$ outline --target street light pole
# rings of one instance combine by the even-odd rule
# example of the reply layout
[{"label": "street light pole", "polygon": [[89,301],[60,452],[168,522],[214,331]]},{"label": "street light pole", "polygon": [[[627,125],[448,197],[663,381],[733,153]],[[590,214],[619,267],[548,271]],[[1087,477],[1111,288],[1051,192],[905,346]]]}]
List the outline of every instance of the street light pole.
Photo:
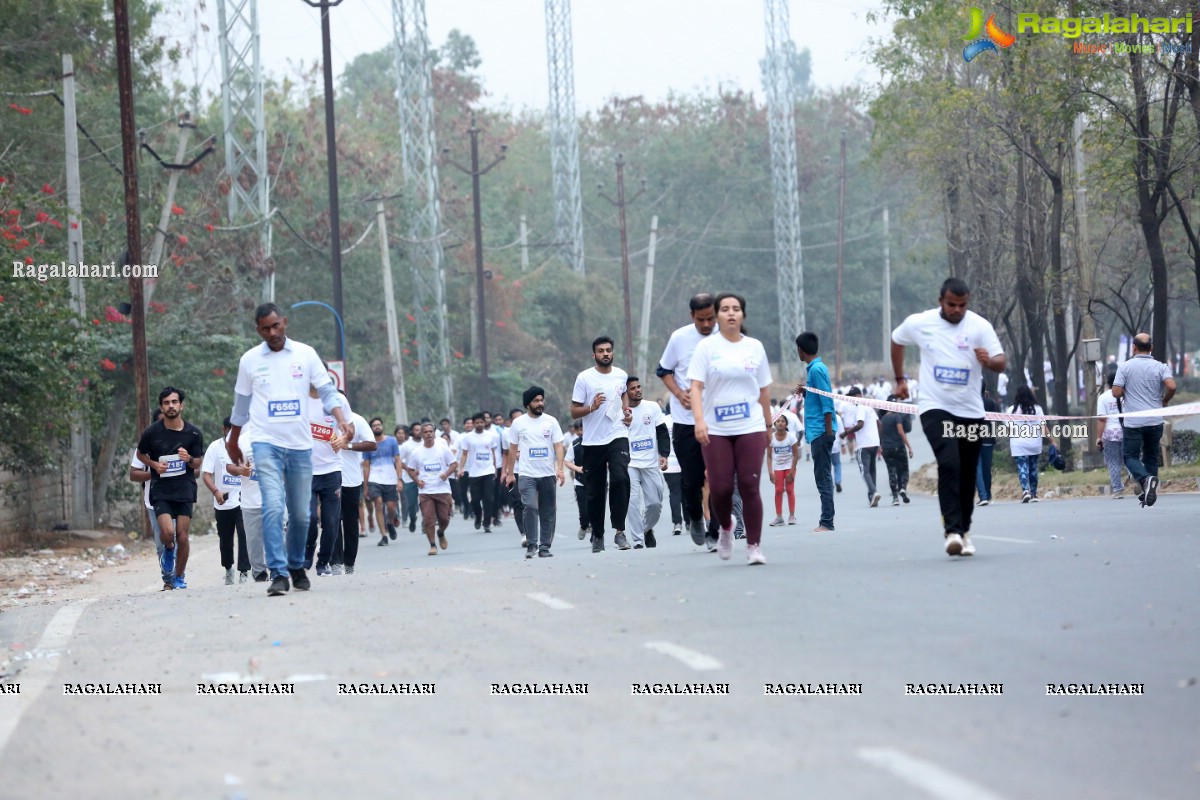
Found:
[{"label": "street light pole", "polygon": [[836,380],[841,384],[842,370],[843,293],[844,253],[844,238],[846,175],[846,132],[842,131],[840,139],[839,201],[837,247],[836,330],[835,356],[836,362]]},{"label": "street light pole", "polygon": [[631,303],[630,269],[627,236],[626,205],[637,199],[645,190],[645,182],[643,178],[642,186],[635,195],[627,200],[625,195],[623,170],[625,163],[623,154],[618,154],[615,162],[617,177],[617,199],[612,199],[600,191],[600,195],[618,208],[623,286],[626,365],[629,370],[634,368]]},{"label": "street light pole", "polygon": [[501,145],[500,155],[489,164],[481,169],[479,165],[479,155],[478,138],[480,131],[476,122],[476,117],[472,113],[471,126],[468,131],[470,138],[471,165],[469,169],[448,157],[448,148],[442,148],[442,160],[463,172],[471,176],[474,222],[474,242],[475,246],[477,326],[480,351],[481,379],[481,400],[483,408],[490,408],[490,383],[487,340],[482,230],[480,178],[506,158],[507,145]]},{"label": "street light pole", "polygon": [[[308,5],[321,10],[322,37],[324,72],[325,114],[328,170],[328,190],[330,209],[331,243],[331,268],[333,279],[333,305],[340,320],[343,315],[343,296],[340,236],[340,221],[334,105],[333,73],[331,53],[331,37],[329,17],[329,9],[340,4],[343,0],[304,0]],[[346,357],[343,336],[340,359],[345,361]]]}]

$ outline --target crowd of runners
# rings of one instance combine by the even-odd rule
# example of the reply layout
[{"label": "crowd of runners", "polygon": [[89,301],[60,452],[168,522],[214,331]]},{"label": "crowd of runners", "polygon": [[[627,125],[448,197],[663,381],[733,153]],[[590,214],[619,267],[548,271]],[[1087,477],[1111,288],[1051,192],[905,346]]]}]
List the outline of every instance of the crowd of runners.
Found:
[{"label": "crowd of runners", "polygon": [[[773,526],[796,525],[795,475],[801,462],[811,463],[820,506],[815,532],[835,531],[835,495],[843,491],[842,456],[858,467],[871,508],[882,500],[876,462],[883,459],[892,505],[908,504],[911,415],[871,405],[870,401],[913,401],[938,464],[938,496],[945,552],[957,557],[976,553],[969,535],[973,508],[990,500],[990,457],[987,496],[978,473],[982,441],[947,434],[948,425],[981,424],[985,415],[984,370],[1003,374],[1007,362],[992,324],[967,308],[971,292],[964,282],[951,278],[942,285],[937,307],[910,316],[892,333],[893,380],[833,387],[813,331],[796,336],[796,354],[805,366],[805,381],[784,399],[770,397],[772,374],[762,342],[746,334],[747,301],[736,293],[698,294],[689,300],[690,321],[671,334],[652,377],[632,375],[614,364],[614,340],[602,334],[592,342],[592,365],[579,373],[569,398],[552,398],[570,413],[569,425],[546,413],[546,390],[531,385],[508,413],[480,411],[461,421],[460,431],[448,417],[396,424],[389,433],[382,418],[364,419],[337,388],[316,350],[287,336],[287,320],[273,303],[255,311],[255,328],[263,341],[240,357],[233,407],[221,435],[205,447],[199,430],[184,419],[186,392],[171,385],[160,390],[154,423],[142,433],[130,463],[129,479],[145,483],[144,501],[152,524],[164,589],[186,589],[190,521],[202,481],[213,502],[225,583],[264,581],[271,596],[310,588],[309,569],[320,575],[354,574],[361,538],[384,548],[420,526],[431,557],[448,548],[447,527],[456,513],[483,535],[499,531],[511,521],[525,558],[553,558],[558,488],[573,482],[580,540],[590,539],[591,551],[655,548],[666,529],[728,560],[738,539],[744,539],[747,564],[764,565],[762,472],[774,488]],[[1118,396],[1170,399],[1174,383],[1151,361],[1114,378]],[[1154,504],[1158,464],[1142,441],[1154,432],[1148,427],[1124,462],[1137,480],[1143,505]],[[906,347],[920,350],[919,383],[905,373]],[[666,408],[648,396],[669,394]],[[1169,391],[1154,395],[1154,380]]]}]

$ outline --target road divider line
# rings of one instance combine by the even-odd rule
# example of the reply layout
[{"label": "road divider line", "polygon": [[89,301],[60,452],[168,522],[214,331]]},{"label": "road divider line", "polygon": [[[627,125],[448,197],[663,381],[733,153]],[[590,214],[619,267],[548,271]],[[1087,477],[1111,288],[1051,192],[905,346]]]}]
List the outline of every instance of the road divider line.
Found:
[{"label": "road divider line", "polygon": [[902,780],[940,800],[1001,800],[1000,796],[993,793],[932,763],[913,757],[892,748],[861,748],[856,752],[859,758],[876,767],[891,773]]},{"label": "road divider line", "polygon": [[9,739],[19,724],[22,715],[38,698],[56,671],[61,660],[59,651],[69,642],[76,624],[85,610],[96,599],[89,599],[66,605],[58,610],[47,625],[40,640],[31,655],[36,654],[41,657],[31,658],[17,675],[17,682],[21,687],[21,694],[15,696],[15,707],[11,714],[0,718],[0,754],[4,751]]},{"label": "road divider line", "polygon": [[559,599],[547,594],[538,592],[539,593],[529,593],[525,596],[535,601],[543,604],[555,610],[569,610],[575,608],[572,604],[566,601]]},{"label": "road divider line", "polygon": [[486,570],[464,567],[456,567],[452,570],[470,574],[484,574]]},{"label": "road divider line", "polygon": [[1037,544],[1038,542],[1031,540],[985,535],[972,534],[972,538],[976,539],[1001,542],[1023,544]]},{"label": "road divider line", "polygon": [[722,668],[722,664],[716,659],[704,654],[669,642],[656,641],[644,643],[646,648],[674,658],[695,670],[714,670]]}]

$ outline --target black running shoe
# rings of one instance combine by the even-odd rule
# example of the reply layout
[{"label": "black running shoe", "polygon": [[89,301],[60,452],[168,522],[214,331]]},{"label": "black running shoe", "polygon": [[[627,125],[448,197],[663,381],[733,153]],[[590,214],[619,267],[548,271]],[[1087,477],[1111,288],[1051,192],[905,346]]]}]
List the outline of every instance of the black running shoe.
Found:
[{"label": "black running shoe", "polygon": [[269,596],[279,596],[287,593],[290,587],[288,578],[282,576],[278,576],[272,580],[267,592]]},{"label": "black running shoe", "polygon": [[603,552],[605,548],[603,537],[598,537],[593,535],[591,540],[592,542],[592,552],[595,553]]},{"label": "black running shoe", "polygon": [[1157,487],[1159,483],[1159,479],[1155,476],[1151,475],[1146,480],[1145,498],[1144,503],[1147,507],[1155,505],[1157,497]]},{"label": "black running shoe", "polygon": [[294,588],[299,591],[308,591],[311,587],[311,583],[304,569],[297,570],[289,570]]},{"label": "black running shoe", "polygon": [[644,537],[645,541],[645,546],[648,548],[655,548],[657,544],[653,529],[647,529]]},{"label": "black running shoe", "polygon": [[416,522],[414,518],[409,521],[408,528],[410,532],[415,532],[416,526]]}]

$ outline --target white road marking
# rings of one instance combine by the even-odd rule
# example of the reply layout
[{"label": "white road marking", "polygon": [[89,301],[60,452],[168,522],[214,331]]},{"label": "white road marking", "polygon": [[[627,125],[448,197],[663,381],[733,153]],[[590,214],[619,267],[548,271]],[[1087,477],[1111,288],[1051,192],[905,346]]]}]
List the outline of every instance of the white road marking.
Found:
[{"label": "white road marking", "polygon": [[297,674],[286,677],[283,682],[288,683],[294,683],[317,682],[328,680],[328,676],[324,674]]},{"label": "white road marking", "polygon": [[693,669],[698,670],[714,670],[722,668],[722,664],[717,660],[711,657],[693,650],[668,642],[656,641],[658,642],[646,642],[645,647],[649,649],[677,659]]},{"label": "white road marking", "polygon": [[1008,543],[1027,544],[1037,544],[1038,542],[1031,540],[983,535],[978,535],[972,534],[972,538],[975,539],[1004,542]]},{"label": "white road marking", "polygon": [[54,653],[55,657],[31,658],[18,675],[17,683],[21,685],[21,694],[15,696],[15,707],[11,714],[0,718],[0,753],[4,750],[10,737],[15,730],[23,713],[35,702],[56,671],[61,660],[56,652],[64,647],[70,639],[77,621],[86,609],[96,599],[89,599],[63,606],[51,619],[33,653]]},{"label": "white road marking", "polygon": [[543,604],[555,610],[569,610],[575,608],[572,604],[566,601],[559,599],[547,594],[538,592],[540,593],[528,593],[527,597]]},{"label": "white road marking", "polygon": [[874,766],[889,772],[915,787],[941,800],[1001,800],[999,796],[935,765],[890,748],[862,748],[857,751],[859,758]]},{"label": "white road marking", "polygon": [[486,570],[472,568],[462,567],[457,567],[452,570],[472,574],[484,574]]}]

